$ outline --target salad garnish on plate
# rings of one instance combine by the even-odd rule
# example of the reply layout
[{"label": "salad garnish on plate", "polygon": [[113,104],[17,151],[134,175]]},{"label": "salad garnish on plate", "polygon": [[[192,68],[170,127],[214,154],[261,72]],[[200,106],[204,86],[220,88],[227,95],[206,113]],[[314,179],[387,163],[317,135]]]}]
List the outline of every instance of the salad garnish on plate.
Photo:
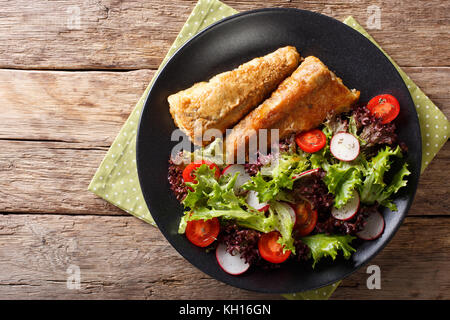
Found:
[{"label": "salad garnish on plate", "polygon": [[[218,137],[210,144],[192,151],[183,151],[169,160],[169,185],[185,210],[179,225],[179,233],[196,246],[215,250],[218,264],[227,273],[238,276],[254,267],[275,268],[290,260],[310,264],[314,267],[327,256],[333,260],[339,255],[348,260],[361,242],[374,240],[382,235],[385,224],[380,207],[397,210],[392,197],[407,184],[408,166],[402,159],[408,148],[397,139],[394,120],[399,113],[400,107],[395,97],[385,94],[374,97],[368,104],[357,104],[359,92],[347,89],[339,79],[315,57],[307,57],[294,72],[279,84],[270,97],[257,106],[235,124],[225,142]],[[250,139],[239,141],[237,136],[249,131],[250,126],[257,129],[279,129],[281,141],[269,152],[257,151],[253,162],[227,164],[229,150],[248,145]],[[232,92],[233,84],[228,83],[225,95],[242,94],[243,90]],[[252,62],[252,69],[268,62],[263,59]],[[211,81],[201,85],[206,88],[218,85]],[[216,88],[205,89],[219,95],[220,90]],[[195,91],[189,91],[189,99],[201,103],[193,98]],[[229,72],[242,73],[242,67]],[[293,54],[291,46],[285,53]],[[232,99],[228,96],[225,100],[229,103]],[[228,74],[229,79],[235,79],[233,75]],[[217,102],[221,99],[208,99]]]}]

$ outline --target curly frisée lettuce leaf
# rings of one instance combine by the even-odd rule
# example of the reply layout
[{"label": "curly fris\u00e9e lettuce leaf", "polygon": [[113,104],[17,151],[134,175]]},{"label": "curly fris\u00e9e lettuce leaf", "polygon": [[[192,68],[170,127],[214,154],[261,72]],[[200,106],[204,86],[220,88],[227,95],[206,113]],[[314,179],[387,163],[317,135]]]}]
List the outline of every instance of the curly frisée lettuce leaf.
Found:
[{"label": "curly fris\u00e9e lettuce leaf", "polygon": [[371,205],[377,202],[395,212],[397,209],[396,205],[388,198],[397,192],[401,188],[407,185],[406,177],[411,173],[408,169],[407,163],[404,163],[401,169],[394,175],[392,180],[388,186],[384,181],[384,174],[390,169],[392,162],[390,159],[391,156],[402,157],[401,149],[398,147],[394,150],[387,146],[384,150],[382,150],[370,161],[365,164],[365,179],[359,189],[361,200],[363,203]]},{"label": "curly fris\u00e9e lettuce leaf", "polygon": [[353,194],[353,190],[357,188],[361,183],[361,171],[357,166],[353,166],[349,164],[344,162],[339,163],[334,165],[329,166],[326,176],[324,177],[324,181],[328,188],[330,193],[334,193],[335,197],[334,207],[340,208],[346,204],[351,198]]},{"label": "curly fris\u00e9e lettuce leaf", "polygon": [[247,204],[244,197],[236,195],[233,190],[238,174],[222,176],[217,180],[214,174],[214,170],[207,165],[201,165],[195,172],[197,183],[186,183],[190,189],[187,195],[183,201],[184,206],[188,208],[179,225],[178,233],[184,233],[188,221],[201,219],[206,220],[216,217],[220,217],[224,219],[233,219],[239,226],[252,229],[266,233],[275,230],[279,231],[281,235],[280,242],[284,247],[285,250],[290,250],[295,253],[294,240],[292,237],[292,233],[294,222],[288,210],[281,203],[274,201],[270,202],[270,209],[268,215],[252,208]]},{"label": "curly fris\u00e9e lettuce leaf", "polygon": [[228,210],[216,210],[203,207],[196,209],[191,212],[186,212],[184,216],[181,219],[179,226],[178,233],[184,233],[188,221],[195,220],[206,220],[215,217],[227,219],[233,219],[239,226],[265,233],[275,230],[275,226],[277,223],[275,215],[272,214],[267,217],[262,213],[257,212],[255,213],[250,213],[242,209]]},{"label": "curly fris\u00e9e lettuce leaf", "polygon": [[367,181],[369,177],[371,182],[378,184],[384,187],[385,185],[383,179],[385,172],[389,171],[391,166],[392,162],[389,157],[394,156],[399,158],[403,157],[401,149],[398,145],[394,151],[388,146],[383,150],[379,151],[377,155],[373,157],[370,161],[365,164]]},{"label": "curly fris\u00e9e lettuce leaf", "polygon": [[406,162],[403,166],[394,176],[389,186],[384,181],[386,172],[391,169],[392,157],[402,158],[403,154],[399,145],[394,149],[388,146],[381,150],[370,161],[366,160],[365,154],[361,153],[358,158],[351,162],[330,162],[325,149],[320,153],[313,154],[309,159],[311,163],[312,167],[318,167],[325,170],[326,174],[323,180],[331,193],[335,196],[334,205],[336,208],[340,208],[350,200],[354,190],[359,191],[362,203],[372,205],[376,202],[394,211],[396,210],[396,205],[388,199],[407,183],[406,177],[410,174]]},{"label": "curly fris\u00e9e lettuce leaf", "polygon": [[321,168],[325,170],[326,171],[328,170],[329,166],[333,164],[333,159],[330,152],[329,141],[328,139],[327,145],[321,150],[310,155],[309,160],[311,164],[311,168],[313,169],[317,168]]},{"label": "curly fris\u00e9e lettuce leaf", "polygon": [[330,148],[330,141],[333,135],[333,129],[332,125],[325,125],[321,131],[326,135],[327,142],[324,148],[316,152],[309,155],[309,159],[312,169],[318,168],[322,168],[323,170],[327,171],[330,165],[338,163],[338,160],[331,155]]},{"label": "curly fris\u00e9e lettuce leaf", "polygon": [[187,222],[191,220],[205,220],[217,217],[221,217],[225,219],[235,219],[237,224],[263,232],[268,232],[275,229],[276,220],[274,216],[266,217],[263,212],[260,212],[250,207],[246,202],[244,197],[236,195],[233,190],[238,174],[222,176],[217,180],[215,177],[214,170],[205,165],[201,165],[195,172],[197,183],[186,183],[189,188],[188,193],[182,203],[188,209],[182,218],[179,227],[178,233],[184,233]]},{"label": "curly fris\u00e9e lettuce leaf", "polygon": [[267,233],[274,230],[277,223],[276,218],[274,214],[270,214],[266,217],[264,213],[257,212],[259,213],[253,214],[247,218],[236,218],[235,222],[240,226],[246,228],[252,229],[260,232]]},{"label": "curly fris\u00e9e lettuce leaf", "polygon": [[288,250],[295,254],[294,238],[292,236],[293,226],[294,228],[294,222],[286,206],[276,201],[271,201],[268,216],[260,213],[256,214],[252,213],[250,217],[244,219],[238,217],[236,221],[238,225],[266,233],[276,230],[280,233],[281,237],[278,241],[283,248],[283,251]]},{"label": "curly fris\u00e9e lettuce leaf", "polygon": [[301,241],[307,245],[310,250],[310,254],[314,261],[312,267],[314,268],[317,262],[324,257],[331,257],[334,261],[337,256],[340,249],[345,259],[349,259],[351,257],[352,253],[356,251],[350,244],[356,237],[348,235],[337,235],[317,234],[301,238]]},{"label": "curly fris\u00e9e lettuce leaf", "polygon": [[201,219],[209,219],[223,215],[244,218],[249,217],[250,213],[246,210],[242,209],[242,205],[245,205],[245,200],[235,195],[233,188],[237,178],[237,174],[233,176],[221,176],[218,181],[215,176],[215,168],[211,169],[208,165],[204,164],[195,170],[195,174],[197,183],[185,183],[188,187],[188,193],[181,203],[187,208],[191,208],[185,214],[180,223],[179,232],[183,233],[187,221]]},{"label": "curly fris\u00e9e lettuce leaf", "polygon": [[321,168],[327,172],[324,181],[330,191],[335,197],[334,205],[336,208],[340,208],[346,204],[353,194],[353,190],[361,183],[361,171],[359,166],[354,162],[351,163],[339,161],[331,155],[329,143],[334,134],[341,132],[345,132],[349,131],[352,133],[356,130],[354,121],[349,120],[345,120],[335,115],[330,115],[324,123],[323,131],[327,138],[327,144],[323,149],[318,152],[311,154],[309,160],[311,164],[312,168]]},{"label": "curly fris\u00e9e lettuce leaf", "polygon": [[287,250],[291,251],[295,254],[294,240],[292,236],[293,226],[294,228],[294,222],[287,208],[279,202],[274,201],[270,203],[270,207],[269,212],[276,217],[276,222],[275,229],[280,232],[281,236],[278,242],[283,246],[283,252]]},{"label": "curly fris\u00e9e lettuce leaf", "polygon": [[307,158],[301,154],[295,153],[281,153],[276,160],[261,168],[261,170],[246,183],[241,187],[246,190],[253,190],[258,193],[258,197],[261,202],[268,202],[272,200],[278,200],[285,199],[285,194],[283,193],[283,189],[292,189],[295,179],[298,175],[309,167],[309,162]]}]

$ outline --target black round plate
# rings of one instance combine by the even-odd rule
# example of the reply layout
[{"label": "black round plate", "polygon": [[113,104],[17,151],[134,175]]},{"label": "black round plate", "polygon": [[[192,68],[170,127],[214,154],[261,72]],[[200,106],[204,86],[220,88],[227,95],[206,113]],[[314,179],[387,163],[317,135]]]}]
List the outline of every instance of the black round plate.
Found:
[{"label": "black round plate", "polygon": [[[289,293],[309,290],[330,284],[347,276],[372,259],[391,239],[403,220],[413,200],[419,179],[421,159],[421,139],[418,118],[408,90],[397,71],[379,49],[357,31],[334,19],[320,14],[302,10],[274,8],[244,12],[222,20],[204,30],[180,48],[159,73],[148,95],[141,117],[137,140],[137,167],[142,191],[149,209],[158,227],[174,248],[194,266],[214,278],[236,287],[255,291],[273,293]],[[232,276],[224,272],[217,263],[215,255],[193,245],[182,235],[177,234],[179,222],[184,210],[172,194],[167,180],[168,160],[172,147],[179,142],[171,140],[171,133],[176,128],[169,112],[167,97],[200,81],[204,81],[217,74],[234,68],[252,58],[264,55],[286,45],[294,45],[303,57],[314,55],[320,59],[343,80],[347,86],[361,91],[360,101],[365,102],[377,94],[389,93],[398,98],[402,110],[396,121],[400,138],[410,148],[406,160],[412,173],[408,178],[408,185],[398,193],[395,200],[399,212],[383,211],[387,226],[382,236],[376,240],[363,243],[349,261],[338,257],[335,261],[323,258],[313,270],[310,263],[285,263],[281,268],[270,271],[256,269],[239,276]]]}]

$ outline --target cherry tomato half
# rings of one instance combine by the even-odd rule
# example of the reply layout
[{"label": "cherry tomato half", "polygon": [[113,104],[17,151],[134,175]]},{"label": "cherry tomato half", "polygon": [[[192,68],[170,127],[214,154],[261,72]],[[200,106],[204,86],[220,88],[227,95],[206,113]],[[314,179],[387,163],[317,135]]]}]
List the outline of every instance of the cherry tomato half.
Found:
[{"label": "cherry tomato half", "polygon": [[282,245],[277,242],[281,236],[278,231],[271,231],[273,232],[266,233],[261,236],[258,242],[258,246],[259,252],[262,258],[272,263],[281,263],[288,259],[292,251],[286,249],[283,254],[283,250]]},{"label": "cherry tomato half", "polygon": [[209,161],[202,160],[202,161],[191,163],[188,165],[186,167],[183,171],[183,178],[184,182],[188,182],[197,183],[195,176],[195,172],[193,172],[203,164],[208,164],[209,168],[214,169],[215,167],[215,177],[218,178],[220,177],[220,171],[219,167],[215,164]]},{"label": "cherry tomato half", "polygon": [[389,94],[383,94],[374,97],[368,102],[367,107],[371,113],[377,117],[382,119],[382,124],[388,123],[395,119],[398,115],[400,111],[400,107],[399,103],[395,97]]},{"label": "cherry tomato half", "polygon": [[202,247],[206,247],[212,243],[216,240],[220,230],[220,223],[217,217],[211,219],[205,220],[194,220],[188,221],[186,227],[185,232],[186,236],[190,242],[197,246]]},{"label": "cherry tomato half", "polygon": [[296,222],[294,226],[294,230],[298,236],[305,236],[311,233],[314,229],[317,223],[318,217],[317,210],[312,210],[310,203],[306,201],[306,202],[301,203],[293,205],[294,210],[296,215]]},{"label": "cherry tomato half", "polygon": [[313,153],[318,151],[322,149],[326,144],[327,140],[325,135],[320,129],[314,129],[309,131],[303,132],[298,134],[295,139],[298,146],[304,151],[309,153]]}]

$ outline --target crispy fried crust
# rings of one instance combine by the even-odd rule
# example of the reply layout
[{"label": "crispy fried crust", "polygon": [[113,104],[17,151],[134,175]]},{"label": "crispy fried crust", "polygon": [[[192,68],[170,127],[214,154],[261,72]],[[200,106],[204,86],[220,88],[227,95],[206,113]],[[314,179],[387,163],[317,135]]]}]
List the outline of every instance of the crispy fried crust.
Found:
[{"label": "crispy fried crust", "polygon": [[237,124],[226,138],[226,148],[229,155],[237,155],[237,149],[246,147],[250,137],[254,136],[261,129],[279,129],[279,138],[281,139],[293,133],[309,130],[318,126],[323,122],[329,112],[341,113],[349,110],[352,105],[358,101],[360,92],[356,90],[349,90],[336,75],[327,68],[318,58],[311,56],[306,58],[293,74],[282,82],[269,98],[251,112]]},{"label": "crispy fried crust", "polygon": [[203,133],[208,129],[217,129],[223,134],[227,128],[232,127],[275,89],[279,83],[292,73],[297,67],[300,61],[300,55],[294,47],[288,46],[279,49],[265,56],[253,59],[233,70],[216,75],[207,82],[200,82],[185,90],[179,92],[168,97],[170,112],[177,126],[197,145],[207,145],[210,141],[194,140],[194,132],[200,129]]}]

